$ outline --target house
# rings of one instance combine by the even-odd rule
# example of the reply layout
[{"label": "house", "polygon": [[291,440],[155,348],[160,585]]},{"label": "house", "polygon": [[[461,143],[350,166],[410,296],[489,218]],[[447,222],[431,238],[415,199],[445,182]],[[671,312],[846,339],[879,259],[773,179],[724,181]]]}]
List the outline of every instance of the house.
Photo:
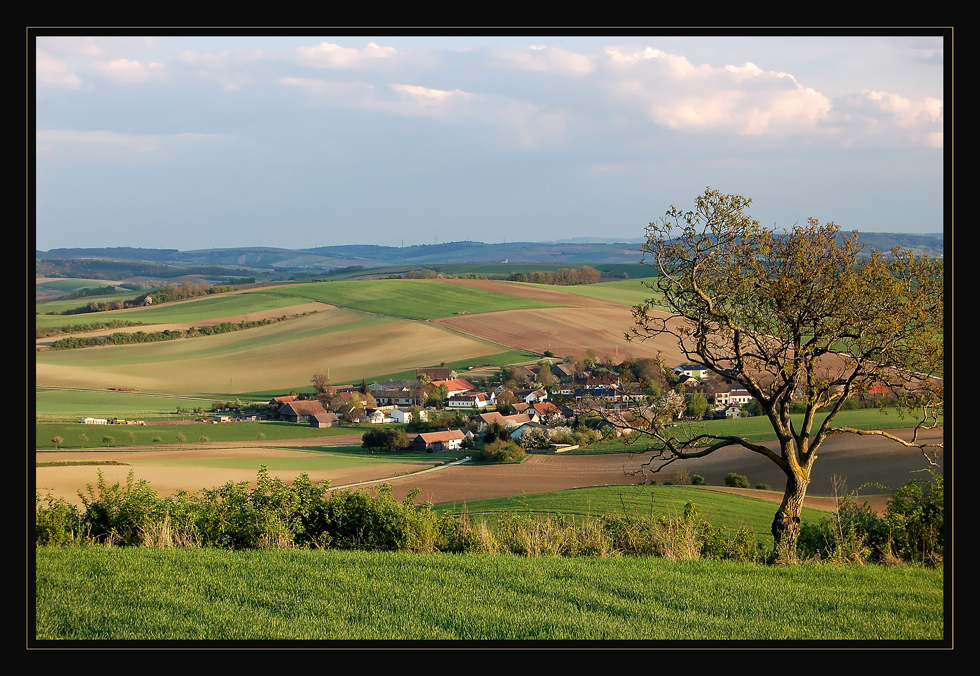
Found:
[{"label": "house", "polygon": [[518,442],[523,435],[533,429],[541,429],[548,430],[547,426],[539,423],[531,422],[527,422],[514,429],[510,434],[511,439]]},{"label": "house", "polygon": [[519,399],[523,400],[525,403],[530,404],[537,402],[546,400],[548,396],[547,391],[542,388],[537,389],[519,389],[513,390],[513,394]]},{"label": "house", "polygon": [[279,409],[278,413],[280,420],[297,423],[309,423],[311,416],[321,415],[327,412],[317,400],[303,400],[290,402],[283,404]]},{"label": "house", "polygon": [[385,411],[378,409],[371,409],[365,412],[365,417],[361,420],[373,424],[380,424],[388,422],[394,422],[391,418],[386,416]]},{"label": "house", "polygon": [[[411,422],[411,410],[401,409],[393,409],[387,413],[393,422],[406,424]],[[421,422],[427,421],[427,411],[423,409],[419,409],[418,413]]]},{"label": "house", "polygon": [[460,409],[484,408],[492,404],[491,396],[486,393],[480,392],[472,392],[470,393],[462,394],[452,397],[447,400],[447,408]]},{"label": "house", "polygon": [[421,395],[417,384],[392,387],[384,389],[372,389],[373,395],[378,406],[417,406],[421,404]]},{"label": "house", "polygon": [[298,400],[298,397],[294,395],[287,395],[285,396],[275,397],[270,401],[268,405],[278,408],[287,403],[293,402]]},{"label": "house", "polygon": [[730,387],[729,389],[716,392],[714,396],[714,402],[716,407],[733,405],[738,407],[742,406],[754,399],[744,388],[734,387]]},{"label": "house", "polygon": [[323,428],[338,427],[340,423],[340,418],[334,413],[330,412],[326,412],[321,414],[315,414],[310,417],[309,422],[310,426],[318,428]]},{"label": "house", "polygon": [[464,379],[457,378],[446,380],[432,381],[432,385],[436,387],[445,385],[447,390],[447,396],[451,398],[457,395],[475,391],[476,387]]},{"label": "house", "polygon": [[495,422],[505,427],[512,425],[516,426],[528,422],[538,422],[536,413],[532,409],[533,417],[527,413],[523,413],[507,416],[495,411],[485,413],[477,416],[478,421],[489,425]]},{"label": "house", "polygon": [[699,379],[707,375],[708,371],[707,367],[699,364],[681,364],[673,368],[674,373],[682,376],[686,376],[690,378]]},{"label": "house", "polygon": [[534,403],[532,407],[542,419],[548,417],[555,415],[561,415],[561,409],[554,404],[548,401]]},{"label": "house", "polygon": [[413,450],[425,452],[435,452],[449,450],[457,450],[461,448],[463,442],[466,437],[462,431],[458,430],[448,430],[444,431],[418,434],[411,440],[411,446]]},{"label": "house", "polygon": [[431,368],[416,368],[417,379],[421,375],[429,376],[430,382],[440,380],[449,380],[452,376],[452,369],[445,367],[435,367]]},{"label": "house", "polygon": [[562,383],[573,383],[576,374],[576,370],[574,364],[563,363],[552,365],[551,370],[552,374]]}]

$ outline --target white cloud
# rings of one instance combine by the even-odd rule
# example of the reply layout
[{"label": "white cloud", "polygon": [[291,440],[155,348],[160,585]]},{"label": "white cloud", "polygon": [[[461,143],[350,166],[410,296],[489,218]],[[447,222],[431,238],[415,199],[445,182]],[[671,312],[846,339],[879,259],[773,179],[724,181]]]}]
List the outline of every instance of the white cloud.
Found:
[{"label": "white cloud", "polygon": [[595,71],[596,65],[590,57],[558,48],[541,45],[533,45],[523,50],[517,50],[503,47],[493,50],[493,55],[504,64],[509,67],[525,70],[553,73],[565,75],[586,75]]},{"label": "white cloud", "polygon": [[757,135],[767,133],[784,133],[817,132],[819,123],[827,118],[831,110],[830,98],[799,84],[793,76],[783,72],[765,71],[750,61],[738,66],[713,67],[707,64],[695,65],[682,56],[669,54],[657,49],[648,48],[629,52],[607,49],[609,81],[608,90],[617,102],[635,106],[656,124],[672,129],[731,131],[743,135]]},{"label": "white cloud", "polygon": [[95,70],[112,80],[124,83],[141,83],[156,79],[165,78],[167,75],[165,66],[158,62],[151,62],[144,65],[138,61],[120,58],[107,62],[103,61],[94,63]]},{"label": "white cloud", "polygon": [[358,68],[396,55],[397,51],[391,47],[382,47],[372,42],[367,45],[363,50],[342,47],[339,45],[327,42],[323,42],[313,47],[304,46],[298,47],[292,52],[297,62],[316,67],[327,68]]},{"label": "white cloud", "polygon": [[41,51],[36,51],[35,68],[35,76],[41,82],[50,85],[62,86],[71,89],[79,89],[82,85],[82,80],[70,70],[65,62]]}]

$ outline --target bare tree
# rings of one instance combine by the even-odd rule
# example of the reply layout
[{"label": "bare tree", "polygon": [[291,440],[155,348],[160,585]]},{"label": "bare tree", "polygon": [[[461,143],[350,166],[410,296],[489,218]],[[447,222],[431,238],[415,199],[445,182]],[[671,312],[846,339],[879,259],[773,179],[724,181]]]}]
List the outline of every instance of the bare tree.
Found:
[{"label": "bare tree", "polygon": [[[646,434],[653,455],[644,468],[658,471],[678,460],[701,457],[737,444],[775,462],[786,475],[785,493],[772,525],[776,557],[793,553],[799,533],[801,509],[820,445],[830,436],[843,433],[876,434],[922,450],[925,457],[934,464],[943,442],[921,439],[923,429],[939,427],[943,411],[944,303],[944,271],[942,261],[895,249],[888,254],[864,250],[855,233],[843,235],[834,223],[822,224],[812,219],[781,234],[764,229],[743,212],[752,200],[736,195],[725,195],[708,188],[698,199],[694,210],[685,212],[672,207],[661,221],[648,226],[643,261],[657,268],[657,281],[645,284],[658,294],[633,310],[635,321],[627,339],[668,338],[676,342],[684,356],[748,390],[770,422],[778,441],[778,451],[738,436],[680,433],[670,425],[669,416],[654,406],[639,412],[632,424]],[[909,440],[883,431],[835,426],[834,419],[849,396],[883,386],[900,398],[904,411],[916,411],[920,419]],[[791,407],[803,413],[795,420],[790,417]]]}]

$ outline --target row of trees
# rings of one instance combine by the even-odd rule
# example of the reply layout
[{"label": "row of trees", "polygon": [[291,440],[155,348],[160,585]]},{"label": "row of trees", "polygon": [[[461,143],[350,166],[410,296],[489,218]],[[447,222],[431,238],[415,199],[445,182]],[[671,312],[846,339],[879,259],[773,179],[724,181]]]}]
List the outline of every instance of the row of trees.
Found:
[{"label": "row of trees", "polygon": [[509,278],[511,281],[555,285],[571,285],[594,284],[600,282],[601,274],[598,270],[589,266],[583,266],[579,268],[561,268],[555,271],[533,271],[529,273],[520,272],[512,273]]}]

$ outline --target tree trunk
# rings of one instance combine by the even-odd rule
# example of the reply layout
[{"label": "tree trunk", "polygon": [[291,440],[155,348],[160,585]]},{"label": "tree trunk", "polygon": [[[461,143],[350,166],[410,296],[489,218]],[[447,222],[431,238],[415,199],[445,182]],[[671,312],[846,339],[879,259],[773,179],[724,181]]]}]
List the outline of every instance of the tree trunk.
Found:
[{"label": "tree trunk", "polygon": [[800,533],[801,523],[801,515],[805,494],[810,481],[804,474],[788,470],[786,487],[783,499],[772,523],[771,531],[774,538],[774,556],[777,561],[792,561],[795,557],[797,541]]}]

